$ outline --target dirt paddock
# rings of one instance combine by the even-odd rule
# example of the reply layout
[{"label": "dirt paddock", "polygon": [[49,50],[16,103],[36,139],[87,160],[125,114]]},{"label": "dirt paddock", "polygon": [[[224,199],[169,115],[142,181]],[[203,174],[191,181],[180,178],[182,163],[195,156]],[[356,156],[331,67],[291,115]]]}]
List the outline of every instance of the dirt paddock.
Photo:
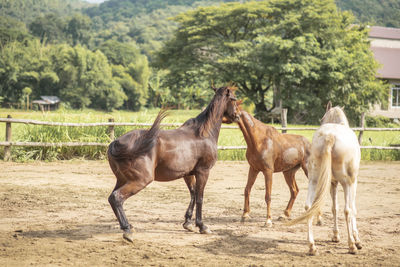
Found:
[{"label": "dirt paddock", "polygon": [[[182,227],[184,213],[189,202],[189,193],[182,179],[166,183],[153,183],[126,202],[124,206],[129,220],[136,230],[134,244],[124,241],[116,219],[107,201],[115,181],[106,161],[69,161],[51,163],[37,162],[24,164],[0,162],[0,266],[63,266],[67,265],[86,266],[229,266],[339,266],[400,266],[400,162],[363,162],[360,171],[357,200],[359,232],[364,248],[356,255],[348,255],[347,234],[344,226],[343,205],[343,191],[339,189],[340,210],[339,219],[341,243],[330,243],[332,223],[330,198],[325,201],[323,226],[314,226],[314,234],[319,252],[317,256],[306,256],[306,224],[288,227],[278,220],[289,199],[289,191],[281,174],[274,174],[272,202],[273,228],[264,227],[266,212],[264,200],[264,180],[260,175],[253,188],[251,198],[251,219],[244,224],[240,222],[243,203],[243,191],[246,181],[248,166],[246,162],[218,162],[212,170],[205,192],[203,209],[204,222],[214,231],[210,236],[185,231]],[[302,213],[307,191],[307,179],[300,170],[296,179],[301,190],[293,209],[293,217]]]}]

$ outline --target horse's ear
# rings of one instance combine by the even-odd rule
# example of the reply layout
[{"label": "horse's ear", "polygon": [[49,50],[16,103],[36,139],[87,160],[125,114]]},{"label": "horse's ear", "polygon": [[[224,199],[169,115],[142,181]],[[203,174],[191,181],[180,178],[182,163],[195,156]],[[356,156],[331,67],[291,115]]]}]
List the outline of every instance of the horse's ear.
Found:
[{"label": "horse's ear", "polygon": [[217,90],[217,89],[214,85],[214,83],[215,82],[211,81],[211,87],[215,93]]},{"label": "horse's ear", "polygon": [[332,108],[332,104],[331,101],[329,101],[326,107],[326,112]]}]

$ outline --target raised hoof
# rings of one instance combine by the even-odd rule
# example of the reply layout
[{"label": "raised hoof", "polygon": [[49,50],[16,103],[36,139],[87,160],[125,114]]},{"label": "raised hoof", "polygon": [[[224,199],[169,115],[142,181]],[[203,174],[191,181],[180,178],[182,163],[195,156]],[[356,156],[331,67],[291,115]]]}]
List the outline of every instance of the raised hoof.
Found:
[{"label": "raised hoof", "polygon": [[361,242],[356,242],[355,245],[359,251],[360,250],[362,249],[362,245]]},{"label": "raised hoof", "polygon": [[133,234],[130,232],[124,232],[123,234],[123,238],[129,242],[132,242],[133,244]]},{"label": "raised hoof", "polygon": [[194,223],[184,223],[183,226],[183,228],[191,232],[195,232],[196,230],[194,225],[192,224]]},{"label": "raised hoof", "polygon": [[211,234],[212,232],[209,228],[205,226],[204,228],[200,230],[200,233],[203,234]]}]

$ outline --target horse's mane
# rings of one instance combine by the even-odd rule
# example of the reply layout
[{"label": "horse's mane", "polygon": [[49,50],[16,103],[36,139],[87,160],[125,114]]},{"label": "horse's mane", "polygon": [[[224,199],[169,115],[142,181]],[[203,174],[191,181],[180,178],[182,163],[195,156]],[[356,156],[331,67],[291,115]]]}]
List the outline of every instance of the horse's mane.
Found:
[{"label": "horse's mane", "polygon": [[334,107],[329,109],[325,114],[321,120],[321,124],[330,123],[342,124],[348,126],[349,126],[348,120],[345,114],[341,108],[337,106]]},{"label": "horse's mane", "polygon": [[226,99],[223,94],[226,89],[231,89],[228,87],[220,87],[216,92],[213,98],[207,107],[195,118],[190,119],[181,126],[187,126],[196,129],[198,136],[203,137],[207,137],[213,134],[214,126],[222,120],[222,114],[225,108],[226,103],[222,103]]}]

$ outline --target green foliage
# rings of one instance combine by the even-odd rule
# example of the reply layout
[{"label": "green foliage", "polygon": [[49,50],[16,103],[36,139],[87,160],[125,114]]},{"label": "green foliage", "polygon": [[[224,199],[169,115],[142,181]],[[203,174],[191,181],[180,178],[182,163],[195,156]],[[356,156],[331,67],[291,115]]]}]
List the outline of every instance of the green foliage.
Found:
[{"label": "green foliage", "polygon": [[[48,88],[52,88],[56,81],[50,78],[54,73],[51,68],[51,63],[49,60],[48,56],[50,49],[44,46],[38,41],[28,41],[26,45],[18,42],[13,42],[6,45],[0,51],[0,94],[4,97],[6,102],[20,102],[23,98],[23,89],[26,87],[31,87],[34,98],[44,94],[42,90]],[[47,87],[43,85],[47,83]]]},{"label": "green foliage", "polygon": [[324,106],[330,99],[333,103],[345,106],[348,116],[355,121],[361,113],[383,96],[385,88],[375,77],[377,65],[370,50],[366,31],[363,27],[351,26],[352,18],[349,14],[338,12],[333,1],[301,0],[276,0],[270,1],[225,4],[217,7],[204,7],[179,15],[175,20],[180,24],[174,36],[159,53],[155,64],[170,71],[170,86],[185,77],[186,87],[198,81],[198,75],[190,76],[190,72],[200,73],[203,79],[225,82],[232,81],[238,84],[239,92],[253,101],[256,108],[256,116],[261,117],[267,110],[267,95],[269,91],[274,91],[273,105],[277,105],[279,100],[283,100],[283,105],[289,109],[289,117],[293,121],[316,122],[323,113]]},{"label": "green foliage", "polygon": [[72,108],[82,108],[89,107],[110,110],[121,106],[126,98],[126,96],[121,89],[120,85],[112,78],[112,72],[106,57],[100,51],[92,52],[80,46],[72,47],[65,45],[60,45],[55,47],[54,51],[51,56],[52,61],[55,65],[56,72],[59,78],[58,85],[61,99],[70,103]]},{"label": "green foliage", "polygon": [[114,40],[109,40],[101,45],[99,48],[107,57],[112,66],[113,78],[119,83],[127,97],[124,105],[126,109],[137,110],[141,108],[146,102],[148,94],[148,82],[150,74],[147,58],[139,52],[135,44],[122,43]]},{"label": "green foliage", "polygon": [[28,24],[32,21],[38,16],[44,15],[48,13],[54,13],[58,16],[62,16],[72,14],[76,10],[81,8],[91,6],[83,1],[79,0],[0,0],[0,16],[8,16],[13,17]]},{"label": "green foliage", "polygon": [[352,11],[355,16],[356,16],[359,23],[368,23],[371,25],[375,25],[400,28],[400,2],[397,0],[336,0],[337,6],[343,10],[347,10]]},{"label": "green foliage", "polygon": [[366,127],[388,128],[394,128],[399,126],[399,125],[392,122],[392,119],[382,116],[366,116],[365,121],[366,123]]},{"label": "green foliage", "polygon": [[7,16],[0,16],[0,47],[2,47],[8,43],[11,42],[15,41],[22,42],[28,39],[32,39],[28,32],[26,28],[25,24],[11,17]]},{"label": "green foliage", "polygon": [[[66,96],[71,107],[122,108],[137,110],[145,105],[158,107],[165,106],[186,108],[202,108],[212,95],[208,90],[211,79],[218,87],[234,80],[239,85],[242,96],[254,103],[256,112],[260,116],[283,99],[284,106],[289,108],[289,120],[301,122],[314,122],[322,113],[327,99],[345,106],[355,124],[361,111],[367,107],[371,99],[380,99],[383,86],[373,79],[375,64],[371,58],[364,28],[345,28],[353,22],[375,22],[379,25],[399,27],[399,4],[394,0],[336,0],[341,10],[352,10],[358,20],[353,20],[348,14],[337,12],[332,1],[301,0],[239,1],[245,4],[237,3],[212,7],[231,0],[219,1],[215,0],[109,0],[99,5],[91,5],[81,0],[0,0],[0,44],[2,57],[0,67],[0,90],[5,102],[20,102],[23,98],[22,88],[32,87],[32,100],[44,94],[49,95]],[[75,51],[77,62],[70,58],[64,58],[69,66],[62,70],[61,63],[53,53],[62,44],[72,47],[78,45],[92,51],[99,49],[105,54],[109,62],[92,70],[85,67],[87,57]],[[172,44],[177,26],[188,25],[187,29],[181,30],[178,42],[189,36],[188,46],[169,47],[171,54],[174,50],[180,53],[181,58],[179,62],[165,55],[171,64],[162,63],[154,58],[155,51],[163,49],[164,43]],[[176,21],[168,18],[204,6],[196,11],[181,15]],[[89,54],[92,61],[103,62],[96,54]],[[32,43],[32,35],[40,39],[42,46]],[[157,70],[151,72],[147,60]],[[160,76],[159,66],[166,68]],[[109,81],[96,77],[103,74]],[[87,78],[81,75],[86,72],[91,72]],[[13,48],[7,44],[19,42]]]},{"label": "green foliage", "polygon": [[119,84],[113,79],[111,68],[106,58],[100,51],[94,52],[80,46],[71,47],[67,45],[46,46],[42,44],[38,40],[29,42],[25,45],[18,42],[8,43],[0,52],[0,94],[4,97],[6,102],[21,102],[24,98],[23,88],[30,87],[32,91],[33,98],[38,98],[42,95],[55,95],[60,96],[63,101],[69,102],[72,107],[77,108],[89,107],[110,110],[121,106],[126,97]]}]

